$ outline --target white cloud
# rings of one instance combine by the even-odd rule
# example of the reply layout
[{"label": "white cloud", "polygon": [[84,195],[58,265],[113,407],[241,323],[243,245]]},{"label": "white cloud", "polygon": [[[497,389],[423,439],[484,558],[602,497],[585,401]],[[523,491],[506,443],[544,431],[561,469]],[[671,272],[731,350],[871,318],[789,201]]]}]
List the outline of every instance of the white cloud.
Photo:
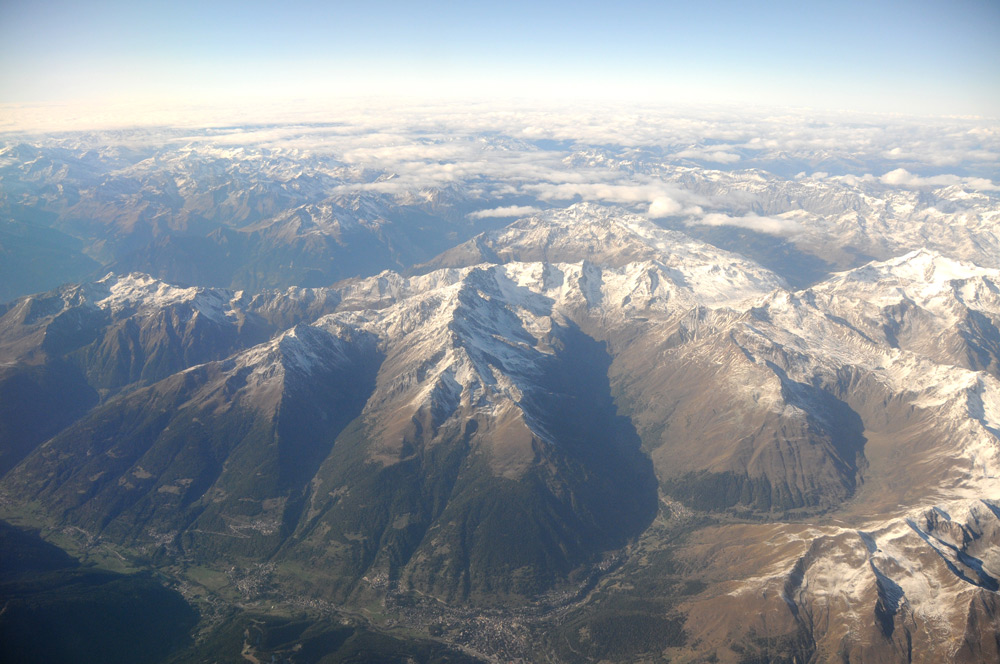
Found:
[{"label": "white cloud", "polygon": [[985,178],[964,178],[951,174],[945,174],[927,177],[918,176],[902,168],[897,168],[881,176],[880,181],[884,184],[891,186],[910,187],[926,187],[937,186],[942,187],[947,186],[960,185],[970,189],[982,191],[1000,191],[1000,186]]},{"label": "white cloud", "polygon": [[486,209],[473,212],[466,216],[474,219],[495,218],[503,218],[524,217],[536,214],[542,211],[540,208],[529,206],[507,206],[490,209]]},{"label": "white cloud", "polygon": [[794,235],[803,232],[802,226],[794,220],[777,217],[763,217],[752,214],[741,216],[732,216],[720,213],[709,213],[703,217],[690,219],[687,223],[691,225],[726,226],[738,227],[773,235],[784,236]]},{"label": "white cloud", "polygon": [[676,157],[693,159],[711,162],[728,164],[740,161],[741,157],[735,153],[722,150],[694,149],[686,149],[675,154]]},{"label": "white cloud", "polygon": [[947,186],[961,183],[960,177],[952,175],[943,175],[931,177],[921,177],[911,173],[905,169],[901,168],[897,168],[881,176],[880,181],[884,184],[892,186],[921,187],[919,186]]},{"label": "white cloud", "polygon": [[663,218],[673,216],[682,212],[684,208],[682,204],[667,196],[658,196],[651,202],[647,213],[650,218]]},{"label": "white cloud", "polygon": [[863,174],[865,175],[858,176],[851,174],[840,176],[830,176],[828,180],[842,182],[848,186],[855,187],[863,183],[871,183],[876,181],[876,178],[870,173]]},{"label": "white cloud", "polygon": [[965,181],[965,186],[971,189],[979,191],[1000,191],[1000,185],[986,178],[967,178]]},{"label": "white cloud", "polygon": [[538,197],[544,200],[554,200],[567,201],[579,197],[585,200],[596,201],[604,201],[618,203],[630,203],[651,202],[658,193],[645,186],[640,185],[586,182],[563,182],[555,183],[550,182],[525,185],[525,189],[535,192]]},{"label": "white cloud", "polygon": [[527,184],[523,188],[544,200],[565,201],[578,197],[589,201],[625,204],[652,204],[659,199],[662,199],[658,206],[664,209],[672,204],[667,201],[677,202],[682,205],[705,203],[704,199],[693,192],[673,187],[662,182],[651,179],[638,182],[627,181],[609,182],[544,182]]},{"label": "white cloud", "polygon": [[707,200],[694,192],[674,187],[652,179],[642,182],[544,182],[527,184],[522,187],[522,193],[527,193],[546,201],[563,202],[579,198],[585,201],[646,207],[646,214],[652,218],[662,218],[671,216],[701,214],[702,210],[699,204],[708,204]]}]

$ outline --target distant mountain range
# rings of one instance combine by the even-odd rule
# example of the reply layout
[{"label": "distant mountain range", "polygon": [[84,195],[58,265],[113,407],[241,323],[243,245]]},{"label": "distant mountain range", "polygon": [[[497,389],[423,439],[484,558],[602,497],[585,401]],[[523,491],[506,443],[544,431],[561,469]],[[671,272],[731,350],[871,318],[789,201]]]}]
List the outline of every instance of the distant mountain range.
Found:
[{"label": "distant mountain range", "polygon": [[[300,611],[304,627],[339,620],[405,641],[416,630],[473,658],[536,661],[991,661],[1000,651],[1000,198],[958,185],[906,190],[876,180],[786,179],[758,170],[724,172],[603,155],[600,166],[658,178],[689,197],[667,218],[631,205],[510,198],[539,211],[516,220],[468,215],[486,200],[465,185],[416,194],[346,193],[345,186],[386,181],[387,174],[325,159],[258,151],[79,149],[19,145],[0,150],[5,260],[0,325],[0,516],[37,527],[79,555],[114,556],[169,578],[202,614],[202,633],[224,634],[219,606],[236,607],[278,635],[277,617]],[[271,646],[237,639],[242,652],[310,662],[276,635]],[[594,168],[582,147],[563,159],[567,168]],[[448,657],[421,640],[420,651]]]}]

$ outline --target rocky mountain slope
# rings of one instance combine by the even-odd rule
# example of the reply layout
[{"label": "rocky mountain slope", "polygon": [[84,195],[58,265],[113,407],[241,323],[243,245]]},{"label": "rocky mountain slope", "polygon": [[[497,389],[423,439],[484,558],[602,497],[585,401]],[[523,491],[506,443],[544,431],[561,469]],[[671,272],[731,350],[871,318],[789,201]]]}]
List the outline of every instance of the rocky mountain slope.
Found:
[{"label": "rocky mountain slope", "polygon": [[[17,453],[1,483],[6,502],[41,506],[45,518],[155,560],[216,567],[272,560],[283,588],[347,606],[410,590],[464,606],[516,605],[581,579],[615,551],[642,551],[656,533],[703,515],[703,524],[676,541],[670,560],[695,567],[706,590],[686,599],[648,605],[641,615],[681,611],[687,637],[674,654],[736,656],[725,644],[796,650],[818,656],[973,659],[994,653],[997,629],[998,435],[1000,428],[1000,272],[922,250],[838,274],[805,290],[790,290],[783,279],[755,263],[618,209],[582,204],[529,217],[455,247],[408,277],[389,272],[324,289],[248,294],[172,286],[137,273],[16,301],[0,321],[9,382],[61,367],[73,377],[44,388],[72,399],[73,409]],[[605,577],[601,592],[615,598],[616,577],[633,564],[654,573],[658,564],[637,554]],[[758,618],[740,619],[752,605],[765,607]]]}]

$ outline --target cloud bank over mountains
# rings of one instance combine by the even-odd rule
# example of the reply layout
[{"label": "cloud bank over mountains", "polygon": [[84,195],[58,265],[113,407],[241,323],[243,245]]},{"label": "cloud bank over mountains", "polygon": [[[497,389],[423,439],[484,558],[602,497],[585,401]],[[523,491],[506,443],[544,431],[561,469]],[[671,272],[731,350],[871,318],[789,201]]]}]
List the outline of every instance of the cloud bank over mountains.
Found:
[{"label": "cloud bank over mountains", "polygon": [[468,220],[513,218],[576,202],[621,205],[653,219],[674,219],[688,226],[730,226],[778,236],[799,236],[813,223],[762,203],[752,184],[731,187],[709,186],[716,174],[746,173],[740,178],[760,178],[763,172],[807,186],[887,187],[906,191],[956,186],[978,194],[1000,191],[1000,125],[983,119],[955,118],[936,119],[738,109],[719,107],[628,107],[612,104],[577,107],[556,104],[513,106],[479,103],[409,105],[371,99],[335,102],[323,107],[278,103],[249,110],[197,109],[148,120],[163,126],[125,127],[115,117],[77,114],[78,125],[68,124],[66,107],[8,107],[2,134],[10,142],[33,139],[37,132],[57,126],[104,128],[111,133],[51,133],[44,141],[70,147],[113,143],[133,150],[153,146],[265,160],[278,156],[325,171],[337,180],[332,193],[339,196],[374,195],[420,199],[430,192],[452,188],[471,200]]},{"label": "cloud bank over mountains", "polygon": [[476,219],[501,218],[512,218],[523,217],[536,214],[542,209],[532,206],[520,206],[514,205],[476,211],[467,215],[471,218]]},{"label": "cloud bank over mountains", "polygon": [[994,182],[986,178],[964,178],[951,174],[945,174],[928,177],[922,177],[914,174],[903,168],[898,168],[883,175],[880,179],[882,183],[894,186],[915,187],[963,186],[980,191],[999,191],[1000,187]]}]

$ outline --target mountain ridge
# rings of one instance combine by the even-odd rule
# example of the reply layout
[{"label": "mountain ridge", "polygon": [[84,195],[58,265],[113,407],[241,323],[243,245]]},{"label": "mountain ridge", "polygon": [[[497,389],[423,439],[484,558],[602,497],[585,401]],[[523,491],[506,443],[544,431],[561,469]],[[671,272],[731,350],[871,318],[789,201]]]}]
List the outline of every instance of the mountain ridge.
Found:
[{"label": "mountain ridge", "polygon": [[[681,531],[671,559],[700,569],[707,587],[691,597],[661,596],[654,611],[684,610],[689,653],[753,640],[759,619],[742,624],[734,617],[758,600],[772,628],[814,654],[898,657],[914,644],[936,655],[959,656],[944,645],[960,635],[969,653],[990,654],[990,641],[970,636],[971,625],[995,626],[997,563],[987,544],[997,539],[1000,420],[1000,272],[923,250],[840,272],[799,291],[761,265],[618,208],[581,204],[537,214],[477,237],[406,276],[391,271],[325,288],[260,292],[174,287],[139,272],[20,299],[0,317],[0,343],[16,374],[69,361],[88,390],[103,390],[54,432],[46,431],[0,481],[6,505],[31,500],[55,523],[152,560],[215,568],[274,562],[276,585],[317,600],[355,608],[405,594],[486,610],[537,603],[594,575],[609,581],[590,590],[611,603],[630,572],[655,573],[665,543],[650,544],[655,533]],[[925,588],[948,587],[952,611],[938,621]],[[729,568],[740,536],[779,544],[751,547],[744,562]],[[862,609],[874,617],[857,636],[848,631]]]}]

